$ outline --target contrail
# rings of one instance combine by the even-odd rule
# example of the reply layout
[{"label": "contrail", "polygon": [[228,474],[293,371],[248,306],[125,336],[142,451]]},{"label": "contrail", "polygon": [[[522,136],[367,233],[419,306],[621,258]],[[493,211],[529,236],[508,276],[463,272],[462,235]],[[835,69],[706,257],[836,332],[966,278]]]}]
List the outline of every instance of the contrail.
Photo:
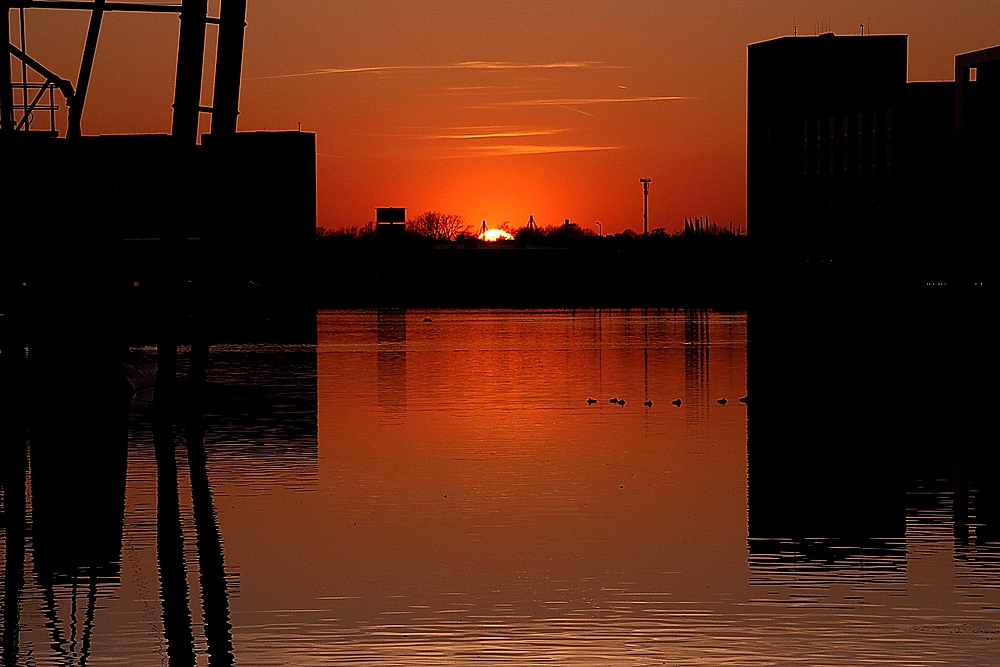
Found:
[{"label": "contrail", "polygon": [[624,69],[624,66],[611,65],[597,61],[568,61],[548,63],[521,63],[502,61],[465,61],[456,63],[436,65],[394,65],[341,68],[326,68],[305,72],[244,78],[244,81],[279,79],[337,74],[419,71],[430,70],[471,70],[488,71],[566,69]]}]

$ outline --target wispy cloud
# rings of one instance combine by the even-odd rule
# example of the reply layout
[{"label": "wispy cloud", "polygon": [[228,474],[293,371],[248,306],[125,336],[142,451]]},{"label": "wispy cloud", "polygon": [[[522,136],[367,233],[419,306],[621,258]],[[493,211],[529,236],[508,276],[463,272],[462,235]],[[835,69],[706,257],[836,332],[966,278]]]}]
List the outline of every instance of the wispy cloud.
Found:
[{"label": "wispy cloud", "polygon": [[463,153],[450,156],[448,157],[490,157],[536,155],[562,153],[586,152],[620,150],[618,146],[561,145],[560,145],[498,145],[494,146],[469,147]]},{"label": "wispy cloud", "polygon": [[689,100],[695,98],[687,96],[643,96],[639,97],[617,98],[598,97],[592,98],[563,98],[502,101],[488,103],[468,108],[530,107],[541,106],[550,106],[567,107],[587,105],[606,104],[651,102]]},{"label": "wispy cloud", "polygon": [[523,63],[504,61],[466,61],[456,63],[433,65],[393,65],[335,68],[325,68],[304,72],[245,78],[244,81],[277,79],[340,74],[374,73],[420,71],[435,70],[471,70],[485,71],[530,70],[585,69],[621,69],[625,67],[597,61],[567,61],[547,63]]},{"label": "wispy cloud", "polygon": [[541,130],[496,130],[488,128],[483,128],[482,130],[469,132],[429,135],[425,138],[434,139],[449,139],[466,140],[496,139],[530,137],[543,136],[549,136],[569,131],[565,128]]},{"label": "wispy cloud", "polygon": [[453,86],[443,87],[442,90],[448,92],[488,91],[503,90],[519,90],[523,87],[519,85],[476,85],[474,86]]}]

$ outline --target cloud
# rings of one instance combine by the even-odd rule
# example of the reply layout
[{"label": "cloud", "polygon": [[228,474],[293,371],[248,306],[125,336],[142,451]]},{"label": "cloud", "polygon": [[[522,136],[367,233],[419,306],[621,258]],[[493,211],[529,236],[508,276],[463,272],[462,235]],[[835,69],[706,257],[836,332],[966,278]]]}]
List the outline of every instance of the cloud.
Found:
[{"label": "cloud", "polygon": [[341,68],[326,68],[305,72],[245,78],[244,81],[263,80],[339,74],[398,72],[437,70],[456,70],[489,71],[522,70],[588,69],[623,69],[624,67],[596,61],[567,61],[547,63],[521,63],[505,61],[464,61],[464,62],[436,65],[394,65]]},{"label": "cloud", "polygon": [[537,106],[551,106],[568,107],[586,105],[670,101],[696,99],[688,96],[643,96],[641,97],[617,98],[571,98],[537,99],[506,101],[494,102],[468,108],[528,107]]},{"label": "cloud", "polygon": [[488,157],[534,155],[561,153],[603,151],[620,150],[618,146],[561,145],[560,145],[498,145],[494,146],[487,146],[465,148],[466,152],[448,157]]},{"label": "cloud", "polygon": [[425,138],[434,139],[454,139],[467,140],[490,139],[513,138],[543,136],[548,136],[568,131],[566,128],[558,129],[536,130],[506,130],[490,128],[470,128],[473,130],[460,133],[454,133],[433,135],[429,135]]}]

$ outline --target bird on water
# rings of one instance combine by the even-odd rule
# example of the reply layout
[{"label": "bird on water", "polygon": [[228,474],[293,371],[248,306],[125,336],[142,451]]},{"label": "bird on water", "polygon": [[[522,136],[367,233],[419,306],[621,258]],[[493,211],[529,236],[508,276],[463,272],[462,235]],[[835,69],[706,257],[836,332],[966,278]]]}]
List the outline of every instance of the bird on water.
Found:
[{"label": "bird on water", "polygon": [[614,398],[609,399],[609,403],[618,403],[618,400],[620,400],[616,397],[612,397]]},{"label": "bird on water", "polygon": [[621,406],[624,406],[626,403],[625,399],[620,399],[616,402]]},{"label": "bird on water", "polygon": [[679,407],[683,404],[680,398],[678,398],[671,402],[672,405]]},{"label": "bird on water", "polygon": [[652,401],[647,399],[643,404],[645,407],[650,408],[652,407],[653,403]]},{"label": "bird on water", "polygon": [[717,403],[724,406],[728,403],[728,400],[724,397],[722,398],[717,400]]},{"label": "bird on water", "polygon": [[587,401],[588,404],[594,404],[598,402],[597,400],[592,398],[588,398]]}]

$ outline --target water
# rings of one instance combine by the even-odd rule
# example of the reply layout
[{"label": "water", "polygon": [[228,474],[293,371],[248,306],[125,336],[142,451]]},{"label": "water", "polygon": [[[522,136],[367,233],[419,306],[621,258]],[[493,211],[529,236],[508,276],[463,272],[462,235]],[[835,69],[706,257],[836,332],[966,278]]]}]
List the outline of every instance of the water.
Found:
[{"label": "water", "polygon": [[[16,617],[5,597],[5,663],[23,665],[226,664],[229,653],[242,665],[661,665],[991,665],[1000,664],[1000,548],[977,538],[977,488],[958,494],[947,473],[909,475],[886,507],[891,519],[882,533],[771,534],[775,476],[748,469],[747,406],[736,400],[747,393],[747,317],[743,314],[667,311],[420,312],[320,312],[316,345],[221,345],[211,348],[203,423],[208,488],[200,482],[197,450],[185,446],[199,435],[180,422],[154,436],[152,408],[140,399],[119,415],[123,427],[69,443],[77,450],[102,446],[128,459],[121,488],[113,464],[94,470],[53,468],[42,428],[31,427],[23,582]],[[176,443],[177,497],[172,513],[157,472],[156,440]],[[18,557],[5,538],[3,560],[8,584]],[[138,349],[136,360],[153,360],[156,351]]]}]

